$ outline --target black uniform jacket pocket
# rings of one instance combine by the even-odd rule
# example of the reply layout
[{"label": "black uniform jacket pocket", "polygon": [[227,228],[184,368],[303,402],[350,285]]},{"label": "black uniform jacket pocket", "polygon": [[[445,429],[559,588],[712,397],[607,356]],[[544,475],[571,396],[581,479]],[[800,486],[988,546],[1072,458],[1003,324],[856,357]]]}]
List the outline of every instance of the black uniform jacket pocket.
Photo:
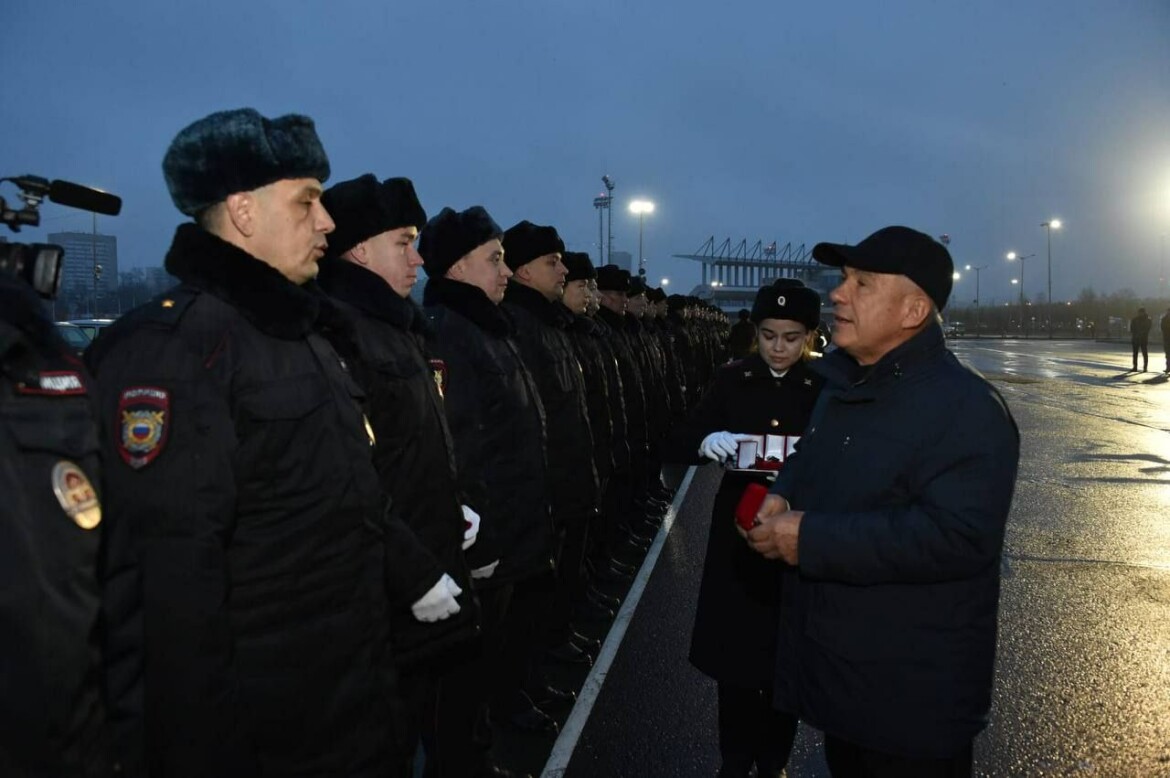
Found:
[{"label": "black uniform jacket pocket", "polygon": [[98,449],[98,440],[96,430],[90,421],[89,410],[86,399],[80,398],[64,398],[47,401],[42,398],[29,399],[15,398],[10,400],[0,414],[0,423],[7,427],[21,450],[53,453],[68,458],[79,458],[95,453]]},{"label": "black uniform jacket pocket", "polygon": [[259,385],[240,393],[235,414],[237,435],[240,443],[239,454],[242,473],[265,479],[295,477],[295,468],[304,466],[311,460],[296,448],[305,441],[307,432],[315,428],[324,433],[329,422],[326,418],[331,392],[324,378],[316,373]]}]

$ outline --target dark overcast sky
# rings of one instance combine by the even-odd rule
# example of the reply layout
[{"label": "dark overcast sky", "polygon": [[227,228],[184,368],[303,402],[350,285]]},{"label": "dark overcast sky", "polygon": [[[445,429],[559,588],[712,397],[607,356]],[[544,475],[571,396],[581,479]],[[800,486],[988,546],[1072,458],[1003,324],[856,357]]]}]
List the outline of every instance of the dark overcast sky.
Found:
[{"label": "dark overcast sky", "polygon": [[[178,129],[213,110],[249,105],[268,115],[296,112],[313,116],[332,161],[334,182],[366,172],[411,177],[428,212],[483,203],[504,227],[524,218],[557,226],[571,248],[597,254],[597,216],[591,205],[606,172],[616,180],[615,247],[637,253],[637,221],[624,208],[635,195],[654,199],[659,209],[646,221],[645,240],[651,278],[672,277],[674,290],[698,281],[698,265],[668,255],[693,251],[709,236],[809,245],[822,240],[853,242],[885,224],[901,223],[935,234],[950,233],[955,262],[991,265],[982,275],[982,299],[1007,299],[1014,270],[1001,257],[1010,249],[1039,255],[1027,264],[1027,291],[1043,289],[1044,221],[1056,215],[1067,227],[1054,237],[1054,297],[1068,298],[1087,285],[1153,291],[1162,273],[1162,243],[1170,229],[1170,2],[1163,0],[1016,2],[800,2],[545,0],[478,2],[241,1],[60,3],[12,0],[1,14],[0,175],[32,173],[99,186],[124,197],[123,215],[99,221],[99,229],[118,235],[121,266],[158,265],[181,217],[168,199],[159,166],[164,150]],[[42,229],[25,231],[29,240],[58,229],[90,229],[90,215],[47,204]],[[970,300],[974,285],[965,278],[955,293]]]}]

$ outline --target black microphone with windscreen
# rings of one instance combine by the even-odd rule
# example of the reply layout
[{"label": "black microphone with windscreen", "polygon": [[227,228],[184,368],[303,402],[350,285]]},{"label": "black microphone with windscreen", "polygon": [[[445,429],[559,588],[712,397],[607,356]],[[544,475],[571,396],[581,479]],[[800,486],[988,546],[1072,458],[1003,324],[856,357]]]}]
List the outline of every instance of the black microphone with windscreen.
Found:
[{"label": "black microphone with windscreen", "polygon": [[48,197],[52,202],[105,215],[115,216],[120,213],[122,202],[121,197],[99,190],[62,180],[53,180],[48,191]]},{"label": "black microphone with windscreen", "polygon": [[120,197],[102,191],[67,181],[61,180],[50,181],[40,176],[27,175],[6,179],[11,181],[23,191],[38,198],[47,196],[52,202],[105,215],[119,215],[122,202]]}]

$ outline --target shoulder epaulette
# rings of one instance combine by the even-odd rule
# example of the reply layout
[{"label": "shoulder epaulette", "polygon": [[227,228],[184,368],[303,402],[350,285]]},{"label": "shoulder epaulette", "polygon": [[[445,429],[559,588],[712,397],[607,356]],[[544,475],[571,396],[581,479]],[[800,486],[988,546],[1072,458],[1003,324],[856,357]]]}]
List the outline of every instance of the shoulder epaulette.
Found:
[{"label": "shoulder epaulette", "polygon": [[154,298],[150,301],[124,314],[101,334],[99,338],[86,350],[86,362],[92,366],[97,364],[110,348],[127,336],[141,329],[172,329],[177,326],[182,317],[199,296],[200,290],[184,286],[178,286]]}]

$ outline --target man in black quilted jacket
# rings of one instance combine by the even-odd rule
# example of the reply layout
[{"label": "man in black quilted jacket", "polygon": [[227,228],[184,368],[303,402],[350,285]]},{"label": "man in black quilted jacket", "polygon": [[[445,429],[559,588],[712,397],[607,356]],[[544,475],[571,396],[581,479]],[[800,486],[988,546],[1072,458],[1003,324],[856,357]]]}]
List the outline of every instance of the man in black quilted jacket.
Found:
[{"label": "man in black quilted jacket", "polygon": [[163,170],[174,203],[195,221],[179,226],[164,265],[181,285],[121,318],[86,354],[96,378],[105,465],[104,611],[108,698],[118,752],[127,774],[193,776],[387,775],[395,764],[396,686],[386,613],[389,601],[417,602],[431,595],[438,579],[435,560],[392,515],[371,457],[372,437],[362,409],[363,396],[340,355],[353,339],[346,318],[312,282],[334,223],[319,201],[330,166],[310,118],[292,115],[269,119],[248,108],[211,114],[180,131],[165,156]]}]

